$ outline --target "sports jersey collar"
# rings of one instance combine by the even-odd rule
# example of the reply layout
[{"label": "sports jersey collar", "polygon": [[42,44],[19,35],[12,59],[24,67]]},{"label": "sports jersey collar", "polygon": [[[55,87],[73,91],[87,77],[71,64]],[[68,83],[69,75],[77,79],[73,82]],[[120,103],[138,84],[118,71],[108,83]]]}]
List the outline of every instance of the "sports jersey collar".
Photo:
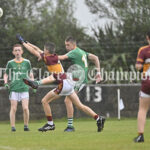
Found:
[{"label": "sports jersey collar", "polygon": [[78,47],[76,45],[75,48],[72,50],[76,50]]},{"label": "sports jersey collar", "polygon": [[43,54],[46,56],[51,56],[51,54]]},{"label": "sports jersey collar", "polygon": [[24,57],[23,59],[22,57],[20,61],[18,61],[15,59],[13,60],[17,63],[22,63],[24,61]]},{"label": "sports jersey collar", "polygon": [[53,54],[44,54],[44,56],[52,56],[57,55],[55,53]]}]

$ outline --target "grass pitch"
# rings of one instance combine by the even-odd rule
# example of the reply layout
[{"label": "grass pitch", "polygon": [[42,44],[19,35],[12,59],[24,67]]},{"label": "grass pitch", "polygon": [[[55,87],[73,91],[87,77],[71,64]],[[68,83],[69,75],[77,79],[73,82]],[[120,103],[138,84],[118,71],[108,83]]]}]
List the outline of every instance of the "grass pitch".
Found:
[{"label": "grass pitch", "polygon": [[74,121],[76,131],[71,133],[67,133],[63,132],[67,122],[63,119],[64,120],[56,120],[55,123],[56,127],[55,131],[42,132],[38,132],[37,129],[42,126],[47,122],[45,121],[31,121],[29,125],[31,132],[23,132],[23,122],[16,122],[16,126],[17,132],[11,132],[9,122],[0,122],[0,150],[150,150],[150,120],[147,120],[145,131],[145,143],[133,143],[133,139],[137,134],[137,123],[136,119],[124,119],[120,121],[114,119],[112,120],[107,120],[103,132],[98,133],[97,130],[95,121],[91,119],[78,119]]}]

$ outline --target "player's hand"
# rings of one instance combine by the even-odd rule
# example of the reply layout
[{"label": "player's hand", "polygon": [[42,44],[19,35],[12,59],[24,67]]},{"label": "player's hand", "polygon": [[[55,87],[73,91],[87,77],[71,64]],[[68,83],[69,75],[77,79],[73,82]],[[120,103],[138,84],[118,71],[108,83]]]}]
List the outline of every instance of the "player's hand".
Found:
[{"label": "player's hand", "polygon": [[102,79],[101,80],[101,76],[100,72],[98,72],[95,77],[96,81],[96,84],[100,82]]},{"label": "player's hand", "polygon": [[32,89],[34,94],[37,92],[37,89]]},{"label": "player's hand", "polygon": [[4,86],[8,91],[9,89],[10,88],[8,83],[5,83]]},{"label": "player's hand", "polygon": [[25,42],[26,44],[26,42],[20,34],[16,34],[16,39],[20,42],[18,43],[22,43],[21,44]]}]

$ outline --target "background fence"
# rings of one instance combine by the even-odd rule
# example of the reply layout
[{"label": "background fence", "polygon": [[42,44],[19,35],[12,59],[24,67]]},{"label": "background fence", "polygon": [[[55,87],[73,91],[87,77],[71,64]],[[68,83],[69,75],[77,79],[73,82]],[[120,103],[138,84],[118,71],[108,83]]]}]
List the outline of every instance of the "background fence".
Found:
[{"label": "background fence", "polygon": [[[106,84],[102,85],[89,85],[85,86],[83,90],[79,93],[80,100],[86,105],[90,107],[96,112],[101,115],[104,115],[108,117],[115,117],[117,118],[118,109],[117,94],[117,89],[120,89],[120,96],[123,101],[125,107],[121,112],[121,117],[135,117],[137,116],[138,106],[139,100],[138,102],[140,86],[139,84],[119,84],[121,85],[110,84],[104,85]],[[33,93],[31,88],[30,91],[30,119],[41,119],[45,117],[43,109],[41,104],[41,100],[47,92],[55,87],[55,85],[52,85],[48,86],[42,86],[38,89],[36,94]],[[8,91],[5,88],[1,87],[0,92],[1,97],[0,104],[0,120],[9,120],[9,115],[10,105],[8,97],[9,95]],[[59,118],[66,117],[66,111],[64,101],[64,97],[59,98],[61,99],[55,101],[51,104],[53,116],[55,120],[55,118]],[[16,115],[16,119],[18,120],[22,119],[22,110],[21,105],[19,102],[18,109]],[[74,115],[74,116],[78,118],[81,117],[87,117],[87,115],[80,111],[75,108]]]}]

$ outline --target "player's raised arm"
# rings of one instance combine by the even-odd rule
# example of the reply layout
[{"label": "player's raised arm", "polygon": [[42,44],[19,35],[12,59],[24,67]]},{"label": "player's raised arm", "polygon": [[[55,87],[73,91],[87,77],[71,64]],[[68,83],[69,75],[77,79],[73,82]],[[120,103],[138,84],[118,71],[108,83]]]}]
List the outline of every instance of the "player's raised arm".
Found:
[{"label": "player's raised arm", "polygon": [[41,55],[40,54],[44,52],[41,50],[36,46],[30,43],[25,40],[24,39],[20,34],[17,34],[16,37],[19,42],[20,43],[31,53],[37,57],[38,57],[38,61],[39,60],[41,59]]},{"label": "player's raised arm", "polygon": [[26,43],[33,48],[35,49],[33,50],[35,50],[41,54],[42,53],[44,52],[38,47],[28,42]]},{"label": "player's raised arm", "polygon": [[25,48],[31,53],[36,56],[36,57],[41,58],[41,56],[39,52],[37,51],[32,47],[27,43],[29,42],[26,43],[24,42],[22,43]]},{"label": "player's raised arm", "polygon": [[97,56],[93,54],[89,53],[88,55],[88,59],[92,61],[95,65],[97,70],[97,74],[95,78],[96,78],[96,83],[100,82],[101,81],[100,70],[100,64],[98,56]]}]

